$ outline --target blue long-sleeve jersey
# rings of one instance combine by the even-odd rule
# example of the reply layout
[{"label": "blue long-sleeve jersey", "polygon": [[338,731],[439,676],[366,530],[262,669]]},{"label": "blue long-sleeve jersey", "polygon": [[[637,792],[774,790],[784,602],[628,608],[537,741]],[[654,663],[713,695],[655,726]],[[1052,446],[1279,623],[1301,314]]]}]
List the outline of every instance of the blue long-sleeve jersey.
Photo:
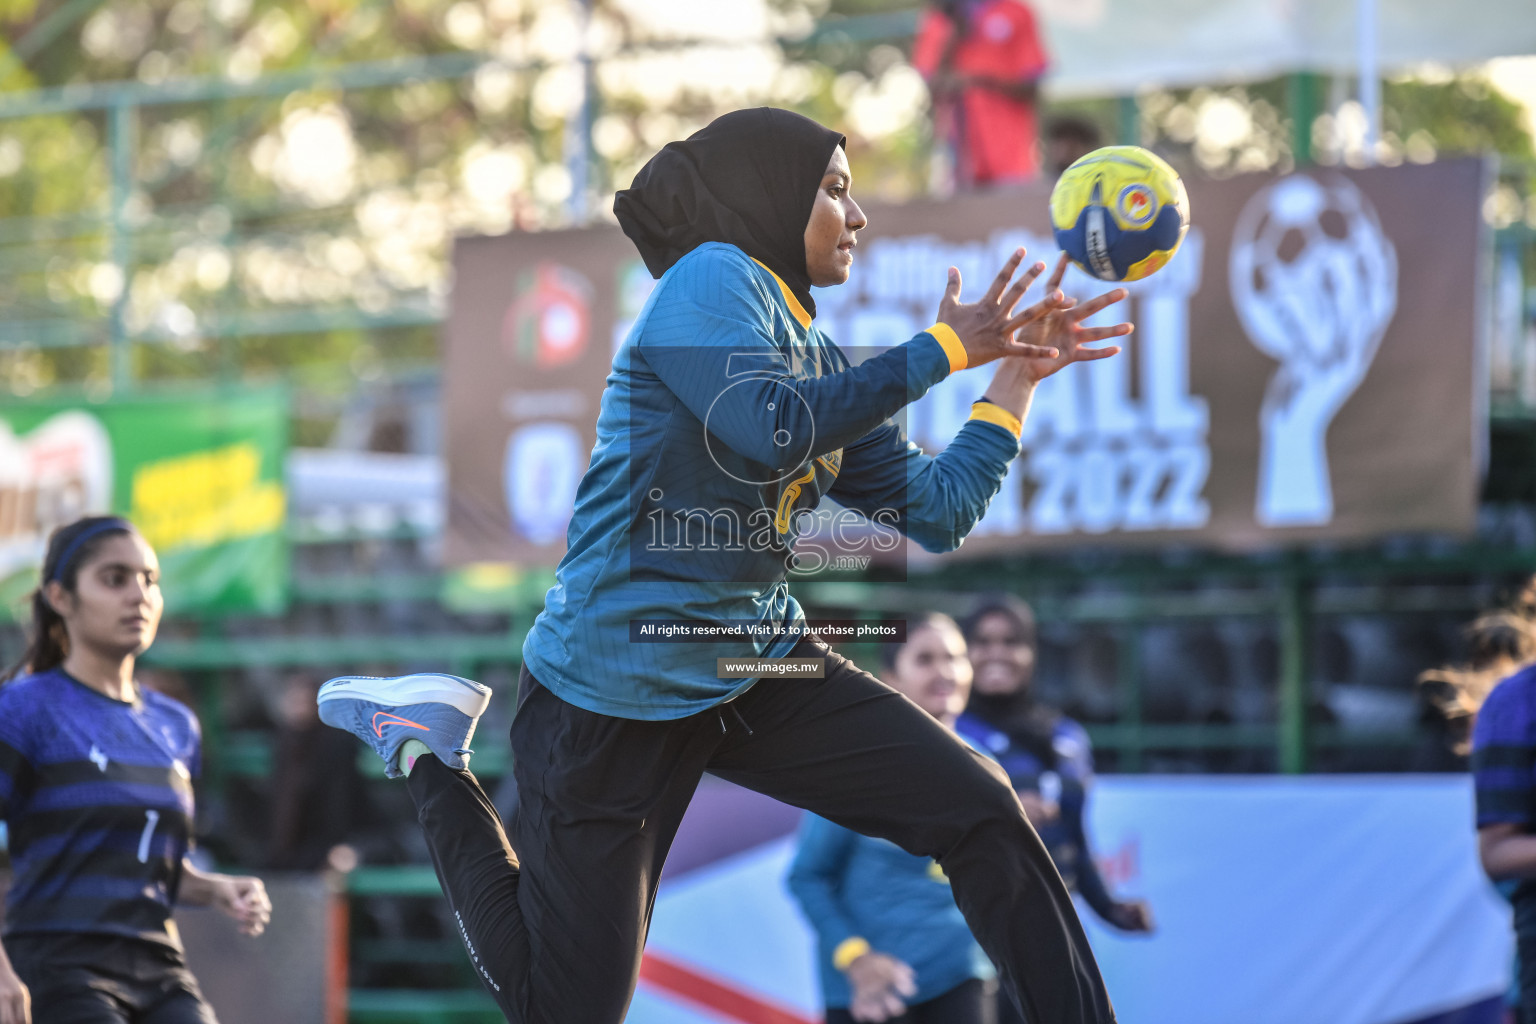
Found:
[{"label": "blue long-sleeve jersey", "polygon": [[[1473,731],[1470,763],[1475,793],[1476,828],[1511,824],[1524,834],[1536,833],[1536,667],[1527,667],[1502,680],[1490,693],[1478,713]],[[1513,906],[1515,930],[1522,947],[1536,939],[1536,879],[1524,878],[1505,891]]]},{"label": "blue long-sleeve jersey", "polygon": [[[894,415],[966,362],[955,332],[941,324],[856,366],[824,336],[779,279],[735,246],[710,242],[687,254],[662,277],[617,355],[602,397],[591,461],[579,486],[564,559],[522,651],[530,671],[560,698],[587,710],[629,719],[666,720],[694,714],[745,691],[755,678],[716,678],[716,658],[786,656],[803,615],[785,580],[803,512],[816,508],[824,494],[935,551],[953,550],[980,518],[1018,451],[1018,421],[996,406],[981,405],[943,453],[931,458],[908,440]],[[767,630],[758,637],[682,643],[633,642],[631,624],[660,620],[746,623]]]}]

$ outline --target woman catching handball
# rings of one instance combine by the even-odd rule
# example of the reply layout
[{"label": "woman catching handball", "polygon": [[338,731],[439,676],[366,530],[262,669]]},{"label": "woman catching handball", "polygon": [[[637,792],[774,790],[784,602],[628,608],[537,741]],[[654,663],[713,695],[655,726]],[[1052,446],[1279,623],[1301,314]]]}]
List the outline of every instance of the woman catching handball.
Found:
[{"label": "woman catching handball", "polygon": [[[468,745],[489,690],[448,675],[333,679],[319,693],[322,718],[371,744],[392,776],[405,775],[435,867],[475,968],[508,1020],[520,1024],[619,1024],[632,997],[662,864],[699,779],[707,771],[940,863],[961,913],[1031,1021],[1104,1024],[1115,1016],[1070,898],[1001,770],[903,697],[811,636],[786,582],[800,520],[826,496],[869,515],[881,515],[931,552],[956,548],[1002,485],[1038,380],[1075,362],[1110,357],[1119,349],[1084,347],[1131,332],[1130,324],[1085,328],[1082,321],[1124,297],[1120,289],[1081,303],[1060,295],[1061,264],[1038,303],[1015,309],[1045,267],[1037,262],[1014,280],[1026,254],[1015,251],[980,300],[966,304],[952,267],[933,327],[856,366],[815,325],[811,287],[846,283],[865,216],[853,198],[843,136],[790,111],[762,108],[732,112],[658,153],[614,202],[617,219],[659,282],[616,357],[599,408],[596,445],[578,493],[556,582],[527,637],[511,739],[520,804],[505,829],[467,765]],[[894,415],[948,376],[993,361],[998,371],[949,447],[932,458],[908,442]],[[747,628],[709,643],[640,643],[635,623],[675,621]],[[805,659],[822,677],[717,673],[720,659]],[[651,528],[700,511],[733,536],[690,546]]]},{"label": "woman catching handball", "polygon": [[135,662],[155,638],[163,607],[156,553],[126,519],[92,516],[54,531],[48,544],[40,585],[32,598],[30,646],[0,693],[0,813],[7,824],[13,877],[5,907],[4,954],[0,954],[0,1024],[215,1024],[216,1019],[187,966],[171,912],[173,905],[214,906],[233,918],[247,935],[264,931],[272,907],[258,878],[203,873],[186,858],[192,836],[193,780],[200,768],[200,729],[190,709],[135,682]]}]

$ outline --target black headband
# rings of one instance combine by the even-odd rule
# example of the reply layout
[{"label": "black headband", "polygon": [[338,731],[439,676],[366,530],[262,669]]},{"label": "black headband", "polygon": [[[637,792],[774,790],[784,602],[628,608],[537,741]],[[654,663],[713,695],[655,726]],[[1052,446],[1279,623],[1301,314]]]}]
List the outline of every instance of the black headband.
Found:
[{"label": "black headband", "polygon": [[66,546],[44,582],[61,581],[65,572],[84,544],[93,538],[109,532],[133,532],[134,528],[128,520],[117,517],[107,517],[82,530]]}]

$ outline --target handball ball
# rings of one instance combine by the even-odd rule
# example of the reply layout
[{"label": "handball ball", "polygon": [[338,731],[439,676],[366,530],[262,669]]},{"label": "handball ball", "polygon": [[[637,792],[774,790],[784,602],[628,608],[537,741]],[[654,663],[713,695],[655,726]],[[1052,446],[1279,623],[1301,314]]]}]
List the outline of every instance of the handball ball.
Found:
[{"label": "handball ball", "polygon": [[1162,158],[1138,146],[1114,146],[1098,149],[1073,162],[1058,179],[1050,197],[1050,213],[1056,243],[1080,269],[1104,281],[1133,281],[1145,278],[1167,264],[1181,244],[1189,225],[1189,205],[1186,190],[1178,174]]}]

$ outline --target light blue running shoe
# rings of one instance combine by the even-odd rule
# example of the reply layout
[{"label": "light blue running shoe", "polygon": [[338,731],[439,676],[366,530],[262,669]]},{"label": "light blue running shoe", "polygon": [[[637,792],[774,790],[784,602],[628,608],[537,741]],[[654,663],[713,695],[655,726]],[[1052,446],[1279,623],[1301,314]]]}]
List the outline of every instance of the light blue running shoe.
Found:
[{"label": "light blue running shoe", "polygon": [[386,777],[395,778],[405,774],[396,763],[400,747],[410,738],[424,743],[447,767],[467,770],[471,741],[478,719],[488,706],[491,690],[478,682],[446,674],[423,673],[396,677],[341,676],[326,682],[318,692],[319,717],[327,724],[349,732],[366,742],[384,759]]}]

